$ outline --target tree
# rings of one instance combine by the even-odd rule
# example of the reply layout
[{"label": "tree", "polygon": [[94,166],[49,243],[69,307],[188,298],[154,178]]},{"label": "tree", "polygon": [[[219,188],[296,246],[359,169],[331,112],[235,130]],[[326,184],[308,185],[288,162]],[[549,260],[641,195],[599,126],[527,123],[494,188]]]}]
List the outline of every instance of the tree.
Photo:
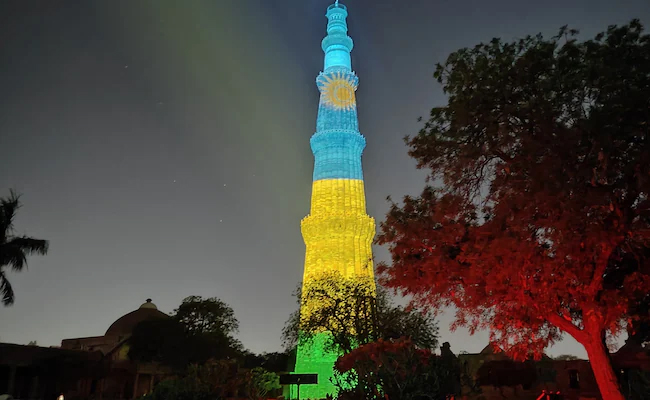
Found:
[{"label": "tree", "polygon": [[204,299],[198,296],[191,296],[186,298],[172,316],[168,319],[145,320],[136,326],[129,340],[129,358],[141,362],[158,362],[172,367],[179,371],[183,371],[193,364],[203,364],[209,360],[216,360],[237,358],[241,356],[243,352],[242,345],[233,335],[238,326],[238,322],[234,315],[232,308],[219,299],[214,298]]},{"label": "tree", "polygon": [[650,371],[646,371],[637,369],[630,369],[625,372],[622,380],[627,400],[644,400],[650,398]]},{"label": "tree", "polygon": [[12,189],[9,196],[5,198],[0,198],[0,294],[2,297],[2,303],[6,306],[13,304],[15,295],[12,287],[3,268],[8,267],[13,271],[20,272],[27,267],[27,256],[34,254],[46,255],[48,248],[48,241],[44,240],[36,239],[25,236],[18,236],[14,235],[14,230],[13,223],[17,210],[21,207],[20,198]]},{"label": "tree", "polygon": [[266,399],[268,394],[281,388],[279,375],[274,372],[268,371],[261,367],[257,367],[250,370],[249,388],[248,393],[249,398],[253,400]]},{"label": "tree", "polygon": [[193,362],[199,362],[188,352],[187,345],[188,337],[185,332],[183,325],[173,318],[167,319],[154,319],[142,321],[135,326],[129,340],[129,351],[128,355],[131,360],[147,363],[152,362],[159,363],[170,366],[177,370],[183,370]]},{"label": "tree", "polygon": [[280,388],[278,374],[268,372],[261,368],[257,368],[250,370],[241,368],[234,360],[209,360],[201,365],[194,364],[190,366],[184,376],[166,380],[157,385],[152,392],[145,396],[145,399],[156,400],[209,400],[233,398],[247,398],[254,400],[266,398],[267,394]]},{"label": "tree", "polygon": [[394,305],[385,289],[376,286],[372,279],[346,278],[335,271],[316,279],[311,280],[309,285],[295,291],[299,304],[318,304],[318,308],[314,308],[308,313],[294,312],[286,323],[283,332],[284,347],[291,350],[301,339],[308,340],[320,332],[326,331],[331,333],[328,345],[330,349],[342,353],[348,353],[360,345],[382,339],[389,340],[404,337],[410,338],[418,347],[431,349],[437,346],[438,338],[438,327],[430,314]]},{"label": "tree", "polygon": [[574,355],[565,354],[554,357],[553,359],[559,361],[567,361],[580,360],[580,358]]},{"label": "tree", "polygon": [[239,323],[235,316],[232,308],[221,300],[215,297],[204,299],[200,296],[189,296],[183,300],[180,306],[175,311],[174,318],[184,325],[186,330],[192,334],[199,334],[214,333],[230,335],[237,332],[239,327]]},{"label": "tree", "polygon": [[271,372],[282,373],[290,371],[289,361],[290,357],[289,352],[273,352],[269,353],[255,354],[247,350],[243,355],[243,367],[248,369],[261,368]]},{"label": "tree", "polygon": [[650,342],[650,294],[647,294],[640,298],[637,302],[633,304],[632,308],[633,310],[631,314],[637,317],[634,324],[628,330],[629,337],[635,342],[641,344],[646,348]]},{"label": "tree", "polygon": [[650,40],[637,20],[621,27],[612,26],[592,40],[577,42],[575,32],[562,27],[559,35],[548,40],[539,35],[507,44],[499,39],[451,54],[444,64],[437,66],[435,76],[448,96],[448,105],[432,109],[430,118],[416,137],[406,137],[410,155],[416,159],[419,167],[429,169],[429,185],[419,197],[405,197],[403,205],[393,203],[376,242],[389,246],[392,257],[390,265],[379,266],[383,284],[413,296],[415,304],[427,307],[455,306],[457,310],[455,325],[490,331],[492,341],[517,359],[526,359],[531,352],[540,357],[543,349],[567,332],[586,348],[603,399],[623,400],[603,339],[623,332],[637,296],[650,290],[647,258],[622,271],[624,257],[639,257],[650,241],[650,137],[648,133],[650,86]]},{"label": "tree", "polygon": [[[639,292],[631,301],[629,313],[630,315],[630,322],[627,327],[628,341],[642,345],[646,345],[650,340],[650,293],[645,293]],[[616,274],[608,280],[620,280],[625,278],[619,275],[623,275],[628,271],[633,271],[640,268],[640,265],[650,259],[650,247],[643,248],[642,257],[637,254],[628,256],[625,261],[627,265],[623,268],[619,268]]]},{"label": "tree", "polygon": [[339,389],[339,399],[370,400],[390,399],[411,400],[442,400],[451,395],[460,395],[460,369],[448,362],[453,360],[435,356],[430,349],[420,349],[411,340],[403,338],[387,341],[380,339],[375,342],[365,344],[338,359],[335,365]]},{"label": "tree", "polygon": [[188,367],[186,374],[182,376],[160,382],[153,391],[145,396],[146,399],[155,400],[203,400],[222,399],[237,396],[240,392],[247,382],[245,374],[238,368],[234,362],[223,360],[217,361],[211,360],[201,365],[194,364]]},{"label": "tree", "polygon": [[187,344],[189,348],[193,349],[199,354],[203,352],[202,348],[209,345],[214,349],[221,349],[221,353],[208,352],[208,358],[234,357],[243,353],[243,346],[234,336],[239,327],[239,323],[235,316],[232,308],[221,300],[215,297],[204,299],[200,296],[189,296],[183,300],[179,308],[174,311],[173,319],[182,325],[188,338]]}]

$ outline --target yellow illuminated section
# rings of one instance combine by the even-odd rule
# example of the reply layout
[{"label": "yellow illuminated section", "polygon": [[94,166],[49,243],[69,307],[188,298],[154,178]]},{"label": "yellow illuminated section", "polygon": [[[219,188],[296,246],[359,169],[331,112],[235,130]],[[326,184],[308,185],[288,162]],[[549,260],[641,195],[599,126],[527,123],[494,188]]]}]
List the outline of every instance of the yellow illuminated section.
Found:
[{"label": "yellow illuminated section", "polygon": [[[349,311],[355,302],[354,298],[345,299],[346,293],[338,292],[345,282],[355,282],[374,296],[375,290],[371,245],[375,232],[375,220],[366,214],[366,200],[363,180],[344,178],[315,180],[312,186],[311,213],[301,221],[302,236],[306,245],[306,251],[300,313],[301,322],[306,327],[313,324],[313,317],[323,323],[322,331],[314,335],[311,341],[298,344],[295,373],[318,373],[318,385],[305,385],[300,392],[300,399],[322,399],[329,395],[336,395],[336,388],[331,382],[334,363],[340,354],[334,353],[326,348],[331,333],[335,330],[353,335],[355,331],[354,326],[341,326],[334,315],[327,316],[334,306],[331,301],[336,301],[335,305]],[[311,318],[312,324],[307,323]]]},{"label": "yellow illuminated section", "polygon": [[306,252],[303,285],[307,285],[311,279],[318,279],[323,273],[337,272],[346,278],[359,277],[374,277],[371,246],[375,231],[375,220],[366,214],[366,209],[364,185],[362,180],[342,179],[327,179],[313,182],[311,208],[311,214],[302,220],[301,227],[303,236],[306,246]]},{"label": "yellow illuminated section", "polygon": [[336,109],[351,109],[356,107],[355,87],[355,83],[350,79],[349,75],[341,72],[337,72],[330,75],[325,75],[323,78],[323,85],[321,89],[322,97],[324,103],[333,107]]},{"label": "yellow illuminated section", "polygon": [[[371,245],[375,232],[375,220],[367,215],[364,185],[363,180],[343,179],[314,180],[312,188],[311,213],[301,223],[302,233],[306,246],[306,251],[303,284],[303,293],[313,292],[314,285],[321,286],[335,277],[362,282],[372,282],[371,287],[374,292],[374,276]],[[326,305],[320,301],[316,301],[312,298],[301,303],[301,319],[305,320],[315,311]],[[329,289],[323,286],[324,292]],[[325,296],[331,298],[335,296]]]}]

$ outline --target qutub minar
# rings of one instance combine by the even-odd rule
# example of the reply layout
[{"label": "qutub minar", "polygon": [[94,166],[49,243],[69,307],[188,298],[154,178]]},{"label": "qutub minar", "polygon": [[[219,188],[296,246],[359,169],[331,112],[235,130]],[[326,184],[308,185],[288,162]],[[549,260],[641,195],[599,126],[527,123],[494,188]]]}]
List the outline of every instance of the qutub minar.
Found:
[{"label": "qutub minar", "polygon": [[[347,35],[347,8],[337,1],[328,7],[326,15],[328,19],[327,35],[321,43],[324,54],[324,68],[316,80],[320,95],[316,132],[309,141],[315,159],[310,214],[300,222],[306,249],[303,283],[304,287],[325,274],[336,272],[347,278],[368,280],[374,278],[371,247],[375,232],[375,220],[367,215],[361,157],[366,144],[365,138],[359,132],[355,93],[358,85],[358,78],[351,68],[351,53],[354,41]],[[335,392],[330,380],[337,355],[325,351],[323,346],[328,332],[324,332],[313,341],[299,343],[294,373],[318,373],[319,384],[301,386],[301,398],[320,399]],[[319,305],[302,301],[301,316],[307,315],[317,309]]]}]

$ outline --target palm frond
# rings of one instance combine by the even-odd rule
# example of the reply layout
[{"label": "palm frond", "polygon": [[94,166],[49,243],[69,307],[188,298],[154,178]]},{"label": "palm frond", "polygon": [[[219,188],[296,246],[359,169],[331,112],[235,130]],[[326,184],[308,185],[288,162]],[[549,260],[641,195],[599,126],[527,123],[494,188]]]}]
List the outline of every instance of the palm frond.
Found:
[{"label": "palm frond", "polygon": [[27,267],[27,256],[33,254],[39,254],[43,255],[47,253],[48,247],[48,242],[44,240],[34,239],[26,237],[20,237],[16,238],[13,238],[4,244],[0,243],[0,266],[6,265],[11,267],[13,271],[19,272]]},{"label": "palm frond", "polygon": [[14,292],[12,286],[6,278],[4,271],[0,270],[0,297],[2,297],[2,301],[3,305],[8,306],[14,304]]},{"label": "palm frond", "polygon": [[15,191],[11,190],[9,196],[5,198],[0,198],[0,243],[3,243],[9,236],[13,228],[13,220],[17,211],[20,207],[20,196]]},{"label": "palm frond", "polygon": [[6,245],[0,245],[0,266],[10,266],[13,271],[19,272],[27,267],[27,263],[26,254],[17,247],[12,246]]},{"label": "palm frond", "polygon": [[24,253],[25,255],[29,255],[36,254],[43,255],[47,254],[49,246],[49,242],[46,240],[36,239],[25,236],[20,237],[14,237],[6,243],[9,246],[14,246]]},{"label": "palm frond", "polygon": [[9,196],[4,198],[0,198],[0,297],[2,302],[5,306],[13,304],[14,300],[14,292],[2,268],[6,266],[10,267],[14,271],[20,272],[27,267],[27,256],[34,254],[44,255],[48,252],[49,242],[45,240],[36,239],[25,236],[17,237],[13,235],[13,221],[17,211],[20,207],[20,197],[15,191],[11,190]]}]

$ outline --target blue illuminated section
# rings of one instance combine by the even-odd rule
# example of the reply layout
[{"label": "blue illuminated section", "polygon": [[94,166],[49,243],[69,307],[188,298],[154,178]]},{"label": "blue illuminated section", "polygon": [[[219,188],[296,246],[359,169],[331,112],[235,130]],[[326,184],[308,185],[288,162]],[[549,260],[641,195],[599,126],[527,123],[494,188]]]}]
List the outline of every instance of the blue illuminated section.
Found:
[{"label": "blue illuminated section", "polygon": [[330,179],[352,179],[363,180],[361,157],[366,144],[365,138],[359,133],[358,119],[355,96],[355,92],[358,85],[358,78],[349,68],[333,67],[318,76],[317,82],[321,95],[316,126],[317,130],[310,142],[315,159],[313,180]]},{"label": "blue illuminated section", "polygon": [[342,131],[333,130],[315,133],[310,140],[311,147],[315,157],[315,161],[313,177],[314,180],[331,179],[349,179],[362,180],[363,176],[361,159],[362,153],[366,145],[365,138],[357,132],[351,131]]},{"label": "blue illuminated section", "polygon": [[328,7],[326,15],[328,19],[327,31],[328,35],[322,40],[322,48],[325,53],[324,64],[324,72],[330,68],[335,67],[346,68],[351,71],[351,59],[350,54],[353,48],[353,40],[347,35],[348,29],[346,19],[348,15],[347,9],[344,5],[337,3]]},{"label": "blue illuminated section", "polygon": [[351,68],[350,52],[353,48],[353,40],[347,35],[348,29],[346,19],[348,15],[347,8],[338,2],[328,7],[326,15],[328,19],[327,34],[322,43],[325,59],[324,71],[317,77],[316,82],[321,94],[315,133],[310,142],[315,161],[313,177],[314,181],[328,179],[340,179],[363,180],[363,175],[361,157],[367,142],[359,131],[355,92],[358,86],[358,78]]}]

